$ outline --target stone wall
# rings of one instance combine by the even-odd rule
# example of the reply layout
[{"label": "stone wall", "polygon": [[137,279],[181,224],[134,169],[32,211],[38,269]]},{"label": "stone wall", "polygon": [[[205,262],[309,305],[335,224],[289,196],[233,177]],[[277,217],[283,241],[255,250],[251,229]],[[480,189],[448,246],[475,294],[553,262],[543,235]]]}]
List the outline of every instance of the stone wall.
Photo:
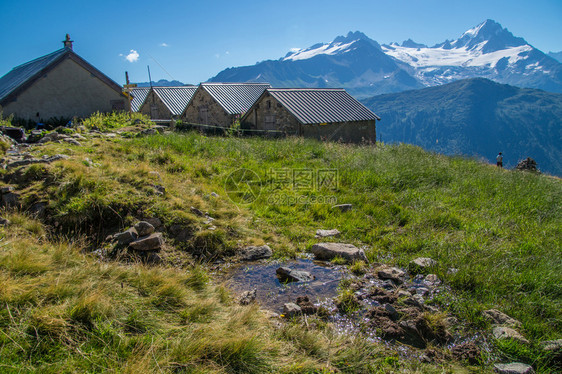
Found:
[{"label": "stone wall", "polygon": [[19,118],[35,121],[46,120],[53,117],[59,117],[70,118],[75,116],[86,117],[97,111],[102,112],[111,112],[115,106],[128,110],[128,103],[127,99],[71,59],[66,59],[17,96],[16,100],[3,105],[3,115],[7,116],[11,114]]},{"label": "stone wall", "polygon": [[268,135],[274,136],[285,135],[295,135],[322,140],[340,141],[357,143],[366,142],[370,142],[374,143],[376,140],[376,121],[362,121],[339,123],[317,124],[302,125],[294,115],[283,106],[273,97],[267,93],[262,96],[257,104],[252,107],[251,111],[245,118],[244,128],[263,131]]},{"label": "stone wall", "polygon": [[[172,118],[172,113],[162,101],[155,93],[149,92],[145,101],[139,110],[139,112],[150,117],[150,118],[155,120],[160,119],[168,120]],[[154,111],[152,106],[155,106]]]},{"label": "stone wall", "polygon": [[[208,92],[203,89],[198,89],[183,113],[181,118],[183,122],[223,127],[230,127],[236,118],[236,115],[229,115],[215,100]],[[206,116],[205,113],[205,108],[206,110]]]}]

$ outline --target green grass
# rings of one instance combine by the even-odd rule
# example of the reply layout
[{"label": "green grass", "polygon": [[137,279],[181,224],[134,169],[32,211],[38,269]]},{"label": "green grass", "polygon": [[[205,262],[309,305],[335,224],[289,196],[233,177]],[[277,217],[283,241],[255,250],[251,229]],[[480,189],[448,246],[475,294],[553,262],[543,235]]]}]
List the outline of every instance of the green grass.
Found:
[{"label": "green grass", "polygon": [[[13,225],[0,230],[0,306],[0,327],[0,357],[6,357],[0,370],[91,372],[105,371],[224,372],[385,372],[404,370],[411,372],[440,372],[432,367],[397,358],[382,346],[349,337],[334,337],[324,322],[318,320],[317,327],[303,330],[295,320],[277,331],[252,307],[237,307],[224,287],[208,284],[212,277],[205,269],[205,262],[229,257],[246,245],[270,244],[276,257],[292,257],[321,240],[314,238],[316,230],[338,228],[341,237],[323,240],[347,242],[364,247],[369,261],[406,266],[415,256],[431,257],[439,262],[434,271],[453,289],[436,301],[474,329],[488,328],[480,311],[494,307],[523,322],[522,333],[532,342],[530,347],[497,344],[500,357],[531,363],[540,372],[550,373],[552,358],[540,353],[539,342],[562,337],[562,303],[561,216],[562,186],[559,178],[501,170],[469,159],[445,157],[405,145],[354,146],[293,138],[273,140],[257,138],[213,137],[192,133],[83,141],[83,148],[53,143],[30,151],[36,156],[64,153],[71,159],[7,171],[3,177],[21,193],[24,208],[39,200],[49,203],[43,224],[17,212],[7,213]],[[185,242],[167,241],[174,248],[163,252],[164,265],[151,268],[137,264],[101,263],[83,253],[104,245],[105,235],[124,229],[143,217],[160,217],[167,231],[177,225],[191,233]],[[241,167],[255,172],[262,182],[258,199],[249,204],[237,204],[230,199],[226,181],[230,174]],[[307,188],[308,177],[326,171],[337,173],[337,185]],[[191,211],[192,205],[213,217],[215,229]],[[353,210],[344,213],[330,208],[333,203],[353,203]],[[355,307],[345,289],[341,297],[350,311]],[[281,174],[295,171],[289,184],[279,183]],[[365,264],[356,263],[349,269],[358,274],[366,271]],[[165,194],[156,193],[155,185],[165,186]]]}]

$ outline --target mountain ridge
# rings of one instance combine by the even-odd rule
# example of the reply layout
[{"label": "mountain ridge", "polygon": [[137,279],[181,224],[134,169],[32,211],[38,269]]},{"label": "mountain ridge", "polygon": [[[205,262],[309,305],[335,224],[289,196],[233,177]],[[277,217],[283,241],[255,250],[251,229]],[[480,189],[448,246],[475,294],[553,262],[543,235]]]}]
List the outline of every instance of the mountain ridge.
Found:
[{"label": "mountain ridge", "polygon": [[443,42],[430,47],[409,39],[401,43],[380,44],[360,31],[349,32],[346,36],[338,36],[330,43],[317,43],[310,47],[291,51],[277,60],[266,60],[253,65],[227,68],[208,81],[268,81],[275,87],[343,87],[356,97],[364,98],[378,94],[397,92],[442,84],[461,79],[481,77],[516,86],[542,89],[553,92],[562,92],[562,64],[552,57],[533,47],[522,38],[516,36],[493,20],[487,20],[464,32],[459,38]]}]

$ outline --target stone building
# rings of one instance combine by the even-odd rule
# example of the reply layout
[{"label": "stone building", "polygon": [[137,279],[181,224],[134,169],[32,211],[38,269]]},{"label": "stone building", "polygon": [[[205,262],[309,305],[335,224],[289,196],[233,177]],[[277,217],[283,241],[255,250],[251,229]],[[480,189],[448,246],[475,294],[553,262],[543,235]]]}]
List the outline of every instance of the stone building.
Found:
[{"label": "stone building", "polygon": [[194,94],[190,102],[182,114],[181,119],[187,123],[198,124],[221,127],[230,127],[235,120],[243,115],[270,85],[266,83],[201,83]]},{"label": "stone building", "polygon": [[21,65],[14,68],[0,79],[0,104],[4,117],[13,114],[15,118],[35,122],[43,122],[53,118],[59,118],[86,117],[97,111],[106,112],[128,110],[128,100],[122,92],[122,87],[86,61],[73,51],[73,43],[67,33],[63,48],[54,52]]},{"label": "stone building", "polygon": [[256,130],[271,135],[294,135],[318,139],[358,143],[376,141],[376,121],[381,119],[343,89],[329,89],[307,88],[285,89],[269,88],[263,93],[242,118],[242,126],[246,129]]},{"label": "stone building", "polygon": [[172,87],[152,87],[147,94],[144,101],[138,111],[154,120],[169,120],[178,118],[183,112],[193,96],[198,86],[174,86]]}]

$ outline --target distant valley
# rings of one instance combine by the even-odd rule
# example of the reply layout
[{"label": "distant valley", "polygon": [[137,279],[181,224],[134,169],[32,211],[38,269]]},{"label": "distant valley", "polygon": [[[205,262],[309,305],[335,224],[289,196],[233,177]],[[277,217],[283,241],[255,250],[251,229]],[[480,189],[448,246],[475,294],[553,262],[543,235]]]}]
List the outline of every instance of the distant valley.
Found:
[{"label": "distant valley", "polygon": [[364,104],[377,113],[383,119],[377,125],[377,137],[388,143],[401,142],[419,145],[425,149],[451,155],[460,154],[482,158],[491,163],[500,150],[505,154],[505,166],[512,168],[520,159],[531,157],[537,161],[541,170],[558,176],[562,174],[562,94],[545,92],[541,90],[527,89],[501,84],[485,79],[478,78],[457,81],[446,85],[392,94],[381,95],[363,100]]}]

